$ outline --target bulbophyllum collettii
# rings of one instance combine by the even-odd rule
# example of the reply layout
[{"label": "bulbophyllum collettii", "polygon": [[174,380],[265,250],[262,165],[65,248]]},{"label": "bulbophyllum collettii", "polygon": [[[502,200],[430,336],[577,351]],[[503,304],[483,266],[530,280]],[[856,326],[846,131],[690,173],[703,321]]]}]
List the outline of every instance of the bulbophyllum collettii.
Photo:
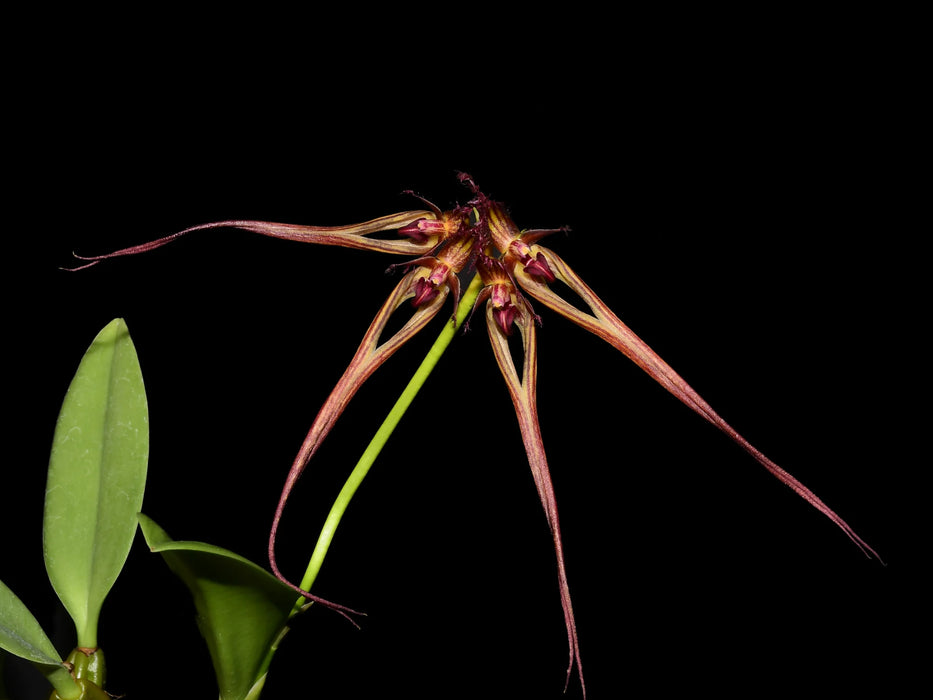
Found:
[{"label": "bulbophyllum collettii", "polygon": [[[799,481],[760,452],[731,427],[684,380],[621,321],[555,252],[538,244],[541,238],[560,229],[522,231],[513,223],[503,206],[484,195],[466,173],[459,176],[473,194],[466,204],[445,212],[423,199],[426,209],[407,211],[351,226],[319,227],[241,220],[223,221],[196,226],[144,244],[93,257],[79,257],[86,262],[79,270],[110,258],[147,252],[194,231],[233,227],[277,238],[412,256],[409,261],[391,267],[404,269],[404,274],[376,315],[347,369],[317,415],[288,474],[275,512],[269,538],[268,555],[273,573],[305,597],[350,616],[355,611],[316,596],[288,581],[278,568],[275,551],[276,536],[283,511],[295,483],[358,389],[391,355],[436,316],[449,295],[453,297],[454,319],[461,303],[470,304],[470,315],[483,304],[488,336],[514,406],[531,470],[551,531],[556,555],[560,594],[569,643],[568,682],[575,663],[582,686],[583,682],[579,645],[563,555],[557,507],[536,409],[537,353],[536,328],[539,320],[530,301],[542,304],[611,344],[700,416],[730,437],[762,466],[836,524],[866,554],[880,559],[875,551],[856,534],[848,524]],[[412,308],[410,318],[389,337],[383,338],[389,319],[404,307]],[[517,367],[508,343],[517,329],[523,350],[521,366]],[[569,287],[588,309],[578,308],[560,296],[558,282]],[[469,285],[477,292],[471,297],[462,295],[460,279],[475,273],[481,283]],[[395,230],[398,238],[372,237],[372,234]]]}]

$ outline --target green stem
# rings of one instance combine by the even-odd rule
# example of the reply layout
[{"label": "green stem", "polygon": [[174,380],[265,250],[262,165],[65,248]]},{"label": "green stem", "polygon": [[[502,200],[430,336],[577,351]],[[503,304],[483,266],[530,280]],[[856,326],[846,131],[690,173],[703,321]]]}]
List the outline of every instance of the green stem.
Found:
[{"label": "green stem", "polygon": [[35,664],[52,685],[55,691],[53,698],[57,694],[56,700],[76,700],[82,696],[83,689],[72,676],[71,673],[62,666],[49,667],[44,665]]},{"label": "green stem", "polygon": [[[310,590],[319,572],[338,525],[354,495],[380,452],[405,413],[470,312],[483,285],[477,274],[460,300],[455,319],[452,323],[446,323],[440,334],[382,424],[377,431],[340,491],[328,515],[300,585],[303,590]],[[296,602],[292,615],[299,611],[307,602],[303,597]]]}]

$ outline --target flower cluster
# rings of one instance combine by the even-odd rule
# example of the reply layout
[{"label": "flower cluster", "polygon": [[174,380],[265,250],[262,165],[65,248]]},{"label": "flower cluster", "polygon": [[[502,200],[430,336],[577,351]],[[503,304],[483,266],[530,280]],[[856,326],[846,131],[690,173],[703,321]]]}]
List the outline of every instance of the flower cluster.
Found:
[{"label": "flower cluster", "polygon": [[[150,251],[196,230],[235,227],[278,238],[413,256],[409,261],[391,267],[404,270],[404,274],[375,317],[347,369],[317,415],[287,477],[271,527],[268,553],[273,573],[287,583],[276,562],[275,540],[283,510],[295,483],[357,390],[394,352],[417,333],[437,314],[449,294],[453,298],[454,316],[461,301],[461,278],[476,273],[483,284],[470,313],[485,306],[486,325],[492,347],[513,402],[531,470],[552,534],[569,648],[568,680],[575,663],[582,685],[583,679],[576,627],[564,562],[557,507],[537,415],[537,319],[531,300],[539,303],[610,343],[692,410],[731,438],[772,474],[836,524],[868,557],[879,555],[809,489],[759,451],[730,426],[681,377],[618,318],[555,252],[538,244],[543,237],[561,229],[519,230],[502,205],[483,194],[468,174],[459,175],[473,196],[466,204],[445,212],[419,197],[428,209],[402,212],[360,224],[336,227],[319,227],[252,221],[224,221],[196,226],[155,241],[84,260],[86,268],[105,259]],[[410,318],[391,337],[383,338],[388,321],[408,300],[413,308]],[[523,354],[522,367],[516,368],[508,341],[517,329],[520,335]],[[560,297],[555,281],[567,286],[588,307],[584,311]],[[319,598],[289,583],[305,597],[348,614],[353,610]],[[399,238],[371,238],[371,234],[395,229]]]}]

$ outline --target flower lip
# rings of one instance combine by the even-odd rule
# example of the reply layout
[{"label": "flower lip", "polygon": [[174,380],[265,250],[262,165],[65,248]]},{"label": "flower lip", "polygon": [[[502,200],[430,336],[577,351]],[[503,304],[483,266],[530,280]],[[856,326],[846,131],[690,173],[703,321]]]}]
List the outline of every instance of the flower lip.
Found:
[{"label": "flower lip", "polygon": [[412,306],[419,307],[430,302],[438,295],[438,289],[436,283],[421,276],[416,282],[414,288],[414,295],[412,299]]},{"label": "flower lip", "polygon": [[547,282],[552,282],[556,280],[556,276],[551,269],[544,254],[539,251],[533,259],[530,255],[526,255],[521,261],[526,272],[531,275],[543,278]]},{"label": "flower lip", "polygon": [[511,335],[514,322],[519,312],[513,300],[514,287],[509,283],[498,283],[493,285],[488,302],[493,308],[493,315],[497,324],[500,328],[507,336]]},{"label": "flower lip", "polygon": [[477,266],[485,286],[482,296],[477,299],[478,304],[484,297],[488,307],[491,307],[493,316],[497,324],[505,335],[510,336],[515,322],[520,312],[517,303],[524,303],[524,299],[518,290],[508,270],[500,259],[483,255],[479,257]]},{"label": "flower lip", "polygon": [[443,237],[447,230],[447,222],[443,221],[421,218],[397,230],[400,235],[407,236],[417,243],[424,243],[432,236],[438,235]]},{"label": "flower lip", "polygon": [[514,322],[519,310],[516,307],[510,300],[502,306],[493,310],[493,314],[497,324],[500,328],[507,336],[511,336]]}]

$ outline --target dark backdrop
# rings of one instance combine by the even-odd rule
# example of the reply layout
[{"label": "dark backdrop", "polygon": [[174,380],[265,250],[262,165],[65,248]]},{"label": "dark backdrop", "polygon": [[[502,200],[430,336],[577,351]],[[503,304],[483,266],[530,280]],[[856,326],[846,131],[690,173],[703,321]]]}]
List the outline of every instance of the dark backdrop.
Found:
[{"label": "dark backdrop", "polygon": [[[445,208],[468,197],[454,173],[467,170],[490,196],[506,203],[519,227],[570,226],[572,231],[546,241],[741,433],[813,489],[889,561],[887,569],[864,558],[841,532],[607,345],[545,309],[541,311],[539,385],[540,418],[556,488],[590,698],[607,698],[646,684],[664,695],[705,687],[724,697],[757,696],[755,688],[838,690],[853,680],[895,682],[903,671],[891,650],[906,619],[907,563],[896,504],[909,485],[896,438],[908,409],[892,396],[883,343],[898,330],[877,274],[897,244],[896,207],[905,193],[889,182],[892,133],[876,119],[886,86],[871,80],[870,60],[829,47],[800,31],[739,40],[725,32],[702,42],[684,25],[672,36],[663,21],[634,49],[596,40],[574,50],[555,39],[546,52],[521,43],[504,62],[478,63],[477,52],[423,55],[403,42],[398,65],[339,70],[333,51],[279,55],[234,43],[167,69],[164,46],[153,45],[122,80],[94,47],[81,47],[48,82],[28,84],[8,201],[6,300],[7,413],[2,522],[6,551],[1,576],[50,628],[66,628],[43,573],[41,531],[44,473],[55,417],[77,361],[98,330],[114,316],[125,317],[139,354],[150,400],[152,445],[145,511],[177,538],[209,541],[265,564],[265,540],[280,487],[305,432],[393,283],[381,254],[307,246],[230,230],[199,233],[150,254],[68,274],[71,250],[97,254],[208,221],[240,218],[327,225],[360,221],[417,205],[401,191],[412,188]],[[312,611],[289,636],[273,664],[267,697],[371,698],[399,690],[412,699],[444,696],[558,698],[563,687],[566,649],[551,547],[507,394],[480,324],[456,341],[380,457],[341,526],[315,590],[369,614],[358,631],[327,609]],[[139,539],[103,613],[101,638],[111,664],[111,689],[133,698],[165,697],[181,683],[184,698],[217,696],[187,591]],[[332,497],[439,329],[437,322],[382,368],[356,399],[302,480],[283,523],[279,550],[282,568],[298,579]],[[575,677],[566,698],[581,697]]]}]

